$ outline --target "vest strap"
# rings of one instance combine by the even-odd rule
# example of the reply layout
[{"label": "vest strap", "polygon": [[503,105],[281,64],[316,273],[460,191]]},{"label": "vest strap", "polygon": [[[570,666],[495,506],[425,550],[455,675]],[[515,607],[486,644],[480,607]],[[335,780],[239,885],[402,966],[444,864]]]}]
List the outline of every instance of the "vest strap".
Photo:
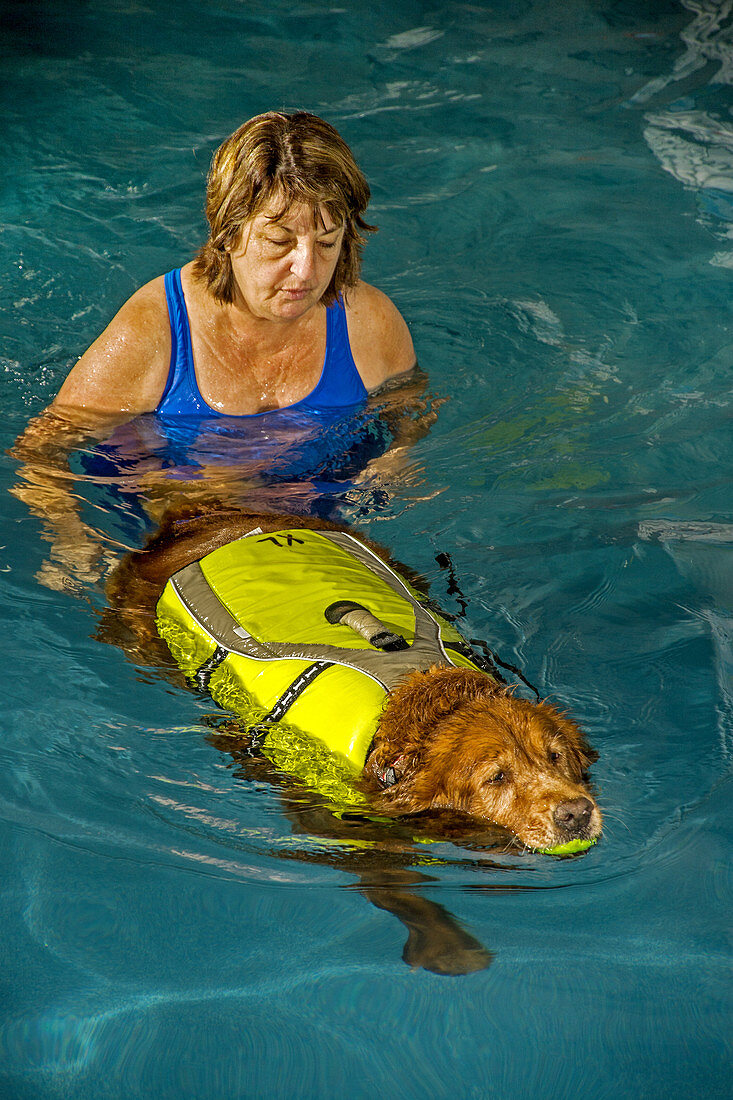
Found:
[{"label": "vest strap", "polygon": [[210,680],[214,672],[223,662],[229,655],[229,651],[225,648],[221,646],[217,646],[214,652],[189,678],[190,685],[202,693],[208,693]]},{"label": "vest strap", "polygon": [[289,709],[317,677],[328,668],[333,667],[333,662],[327,661],[317,661],[306,668],[290,685],[262,721],[272,723],[280,721]]}]

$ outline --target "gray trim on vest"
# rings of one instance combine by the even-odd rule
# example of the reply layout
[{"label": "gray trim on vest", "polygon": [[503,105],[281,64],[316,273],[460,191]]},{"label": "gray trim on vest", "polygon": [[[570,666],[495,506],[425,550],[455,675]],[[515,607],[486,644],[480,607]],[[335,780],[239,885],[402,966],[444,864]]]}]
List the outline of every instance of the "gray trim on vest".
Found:
[{"label": "gray trim on vest", "polygon": [[[399,576],[365,545],[347,533],[318,530],[317,534],[332,542],[350,554],[379,577],[412,606],[415,616],[415,638],[407,649],[399,651],[342,648],[329,645],[302,645],[278,642],[261,643],[248,634],[220,601],[208,584],[199,563],[195,562],[176,573],[171,579],[172,587],[190,614],[219,645],[234,653],[258,660],[301,659],[312,661],[326,661],[351,667],[368,675],[389,691],[408,673],[426,669],[435,664],[455,665],[442,642],[439,623],[427,609],[417,601]],[[248,538],[263,534],[257,531],[242,537]]]}]

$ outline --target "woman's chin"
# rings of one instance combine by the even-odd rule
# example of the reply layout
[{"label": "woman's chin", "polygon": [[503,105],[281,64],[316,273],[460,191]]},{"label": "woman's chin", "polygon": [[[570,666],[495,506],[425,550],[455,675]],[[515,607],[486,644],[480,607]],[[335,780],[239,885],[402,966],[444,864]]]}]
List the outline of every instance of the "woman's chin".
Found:
[{"label": "woman's chin", "polygon": [[263,320],[290,321],[298,319],[303,316],[316,304],[319,299],[313,292],[308,292],[290,295],[278,292],[273,295],[255,302],[245,300],[244,304],[247,310],[254,316]]},{"label": "woman's chin", "polygon": [[306,292],[305,293],[296,295],[278,295],[271,305],[273,315],[283,319],[295,319],[305,314],[316,303],[312,293]]}]

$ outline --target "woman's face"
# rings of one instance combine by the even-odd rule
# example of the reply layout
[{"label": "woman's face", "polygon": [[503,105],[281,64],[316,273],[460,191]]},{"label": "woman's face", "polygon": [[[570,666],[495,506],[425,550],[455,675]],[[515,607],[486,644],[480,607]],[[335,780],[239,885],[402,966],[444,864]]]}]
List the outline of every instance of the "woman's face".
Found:
[{"label": "woman's face", "polygon": [[300,318],[319,302],[330,282],[339,258],[344,232],[344,225],[335,223],[324,207],[317,208],[315,219],[313,209],[307,205],[295,204],[279,217],[274,216],[278,207],[266,209],[245,224],[238,245],[229,252],[238,289],[237,304],[258,318],[288,321]]}]

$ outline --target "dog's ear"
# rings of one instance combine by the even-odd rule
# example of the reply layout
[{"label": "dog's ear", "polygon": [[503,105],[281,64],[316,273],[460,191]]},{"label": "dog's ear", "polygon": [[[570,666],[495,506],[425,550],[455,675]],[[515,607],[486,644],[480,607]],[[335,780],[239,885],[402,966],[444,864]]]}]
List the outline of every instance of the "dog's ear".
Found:
[{"label": "dog's ear", "polygon": [[583,733],[573,720],[565,715],[561,715],[558,724],[564,739],[569,762],[579,778],[585,777],[588,770],[599,758],[598,752],[590,746]]},{"label": "dog's ear", "polygon": [[581,774],[585,776],[588,770],[599,758],[598,752],[590,746],[583,736],[581,735],[580,743],[576,746],[576,750]]},{"label": "dog's ear", "polygon": [[418,799],[416,784],[424,759],[426,747],[431,741],[436,728],[463,705],[488,696],[495,696],[504,689],[488,676],[473,669],[433,666],[429,671],[411,673],[390,694],[377,731],[374,748],[365,767],[365,775],[377,783],[383,792],[384,802],[395,808],[406,805],[415,810],[417,798],[419,809],[426,809],[433,805],[433,795],[422,791]]},{"label": "dog's ear", "polygon": [[372,778],[380,789],[372,794],[376,805],[385,812],[408,813],[419,812],[430,808],[433,799],[424,797],[424,792],[416,792],[416,785],[420,786],[422,756],[417,748],[412,754],[404,753],[395,758],[385,752],[386,746],[381,750],[377,750],[369,761],[365,770],[365,775]]},{"label": "dog's ear", "polygon": [[419,756],[415,753],[401,752],[396,755],[392,746],[384,745],[373,752],[365,766],[365,775],[375,780],[383,790],[390,790],[399,784],[404,779],[415,772],[419,763]]}]

